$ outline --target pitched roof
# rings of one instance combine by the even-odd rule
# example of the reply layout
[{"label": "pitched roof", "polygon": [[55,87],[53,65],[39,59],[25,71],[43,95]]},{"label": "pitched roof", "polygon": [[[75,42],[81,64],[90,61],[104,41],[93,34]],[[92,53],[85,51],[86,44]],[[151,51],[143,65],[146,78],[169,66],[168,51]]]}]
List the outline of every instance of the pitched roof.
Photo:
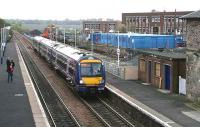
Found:
[{"label": "pitched roof", "polygon": [[184,19],[189,19],[200,18],[200,10],[193,12],[185,15],[180,18]]}]

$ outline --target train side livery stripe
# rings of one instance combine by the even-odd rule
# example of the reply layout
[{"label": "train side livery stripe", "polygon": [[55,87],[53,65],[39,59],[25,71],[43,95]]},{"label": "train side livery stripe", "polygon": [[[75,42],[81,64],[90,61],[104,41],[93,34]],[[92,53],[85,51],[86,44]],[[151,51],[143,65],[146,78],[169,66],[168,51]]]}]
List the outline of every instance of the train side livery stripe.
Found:
[{"label": "train side livery stripe", "polygon": [[80,60],[80,63],[102,63],[101,60]]},{"label": "train side livery stripe", "polygon": [[83,77],[82,79],[84,84],[86,84],[86,86],[97,86],[101,83],[102,79],[102,77]]}]

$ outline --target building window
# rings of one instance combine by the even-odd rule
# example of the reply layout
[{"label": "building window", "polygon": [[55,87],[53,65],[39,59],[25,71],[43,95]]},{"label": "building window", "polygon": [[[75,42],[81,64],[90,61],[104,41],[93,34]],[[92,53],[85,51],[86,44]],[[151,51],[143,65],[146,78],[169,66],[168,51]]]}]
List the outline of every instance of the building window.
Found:
[{"label": "building window", "polygon": [[146,18],[145,18],[141,20],[144,22],[146,22]]},{"label": "building window", "polygon": [[155,75],[156,77],[160,77],[160,63],[155,63]]},{"label": "building window", "polygon": [[168,21],[169,22],[171,22],[171,18],[169,16]]},{"label": "building window", "polygon": [[145,60],[141,59],[140,60],[140,70],[141,72],[145,72]]},{"label": "building window", "polygon": [[152,22],[160,22],[160,17],[158,16],[152,16]]}]

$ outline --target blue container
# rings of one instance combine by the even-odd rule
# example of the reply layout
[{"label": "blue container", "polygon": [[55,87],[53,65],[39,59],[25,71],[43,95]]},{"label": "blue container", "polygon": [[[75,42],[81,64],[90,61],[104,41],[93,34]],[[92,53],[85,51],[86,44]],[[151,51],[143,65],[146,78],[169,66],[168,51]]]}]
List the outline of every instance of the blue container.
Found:
[{"label": "blue container", "polygon": [[[132,34],[124,33],[120,33],[119,36],[119,46],[125,48],[176,48],[178,42],[179,44],[184,43],[183,41],[183,37],[179,35],[180,36],[170,35],[163,35],[145,34],[138,34],[134,33]],[[118,45],[118,34],[116,33],[94,33],[90,36],[91,41],[93,36],[94,42],[94,43],[109,44],[110,44],[117,47]]]}]

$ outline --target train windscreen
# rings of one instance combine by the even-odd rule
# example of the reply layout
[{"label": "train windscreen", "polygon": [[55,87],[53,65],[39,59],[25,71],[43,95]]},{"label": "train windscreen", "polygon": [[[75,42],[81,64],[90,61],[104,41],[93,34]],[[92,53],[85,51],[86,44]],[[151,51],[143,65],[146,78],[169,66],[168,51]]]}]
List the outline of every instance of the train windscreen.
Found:
[{"label": "train windscreen", "polygon": [[84,77],[101,77],[102,75],[102,64],[100,63],[81,63],[81,76]]}]

